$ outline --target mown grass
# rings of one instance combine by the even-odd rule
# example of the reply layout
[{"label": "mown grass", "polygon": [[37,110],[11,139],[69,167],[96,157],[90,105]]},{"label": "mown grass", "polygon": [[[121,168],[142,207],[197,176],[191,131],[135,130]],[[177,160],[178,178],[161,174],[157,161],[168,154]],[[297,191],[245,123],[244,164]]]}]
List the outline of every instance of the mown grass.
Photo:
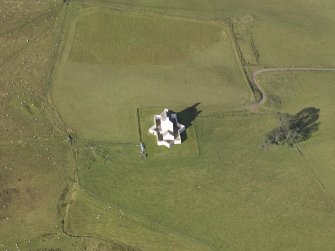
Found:
[{"label": "mown grass", "polygon": [[220,24],[187,20],[175,18],[165,18],[158,15],[135,15],[131,13],[117,12],[104,12],[92,13],[92,14],[80,19],[76,24],[76,31],[68,60],[83,63],[94,63],[124,65],[162,65],[175,63],[184,59],[188,56],[196,53],[207,48],[211,44],[220,40],[222,31]]},{"label": "mown grass", "polygon": [[[211,38],[201,38],[208,44],[207,48],[194,54],[175,64],[164,65],[164,58],[160,65],[149,65],[145,64],[133,65],[91,64],[69,61],[65,54],[53,91],[53,98],[63,118],[69,125],[77,130],[79,134],[90,139],[101,140],[107,140],[118,143],[123,142],[134,143],[138,142],[136,109],[143,107],[171,107],[176,105],[188,107],[200,101],[203,112],[210,112],[220,109],[220,104],[226,108],[239,108],[248,94],[229,39],[221,36],[224,28],[218,30],[218,25],[204,23],[212,28],[214,37],[222,37],[219,41],[213,42]],[[147,24],[149,16],[144,18],[137,18],[138,25],[146,25],[147,33],[151,34],[151,28],[156,29],[157,23],[165,27],[172,29],[179,23],[180,29],[184,30],[186,34],[178,37],[181,45],[186,46],[180,51],[181,58],[184,55],[182,51],[195,43],[188,39],[188,32],[196,33],[198,28],[200,33],[203,28],[197,22],[176,20],[166,17],[151,17],[151,23],[156,23],[153,27]],[[114,30],[109,27],[105,27],[109,32],[100,33],[98,28],[92,35],[100,38],[98,43],[93,40],[79,42],[67,45],[72,48],[81,47],[81,43],[89,43],[93,48],[102,43],[109,45],[110,37]],[[134,28],[126,21],[114,24],[121,27],[118,32],[123,31],[126,37]],[[176,46],[178,52],[181,47],[172,42],[167,44],[159,44],[161,51],[172,49]],[[121,15],[111,10],[110,14],[101,16],[109,23]],[[106,50],[107,57],[113,57],[115,48],[112,52]],[[156,36],[161,37],[167,30],[161,29]],[[92,47],[86,46],[85,53],[82,49],[82,54],[86,55],[86,51],[90,51]],[[90,16],[100,16],[99,12],[94,11]],[[126,13],[122,13],[121,21],[127,18]],[[81,34],[84,30],[78,29],[75,34]],[[155,44],[155,41],[150,41],[150,36],[146,42]],[[134,22],[134,17],[130,16],[130,23]],[[192,29],[188,30],[191,25]]]},{"label": "mown grass", "polygon": [[[335,39],[335,33],[332,25],[335,21],[333,11],[328,10],[326,6],[319,8],[310,6],[303,11],[299,12],[299,15],[293,15],[289,12],[276,12],[269,16],[261,16],[255,23],[253,32],[256,46],[260,53],[260,64],[269,67],[273,66],[277,67],[284,66],[335,66],[334,58],[335,50],[333,43]],[[282,17],[272,18],[277,15]]]},{"label": "mown grass", "polygon": [[98,3],[111,4],[111,3],[126,5],[137,8],[142,8],[151,9],[165,13],[202,17],[221,18],[225,18],[249,16],[253,17],[254,23],[250,30],[254,41],[250,41],[249,33],[245,34],[244,39],[247,43],[244,47],[244,54],[253,55],[252,42],[259,53],[259,63],[263,66],[327,66],[335,64],[334,58],[335,50],[334,44],[335,32],[333,28],[335,3],[331,0],[307,2],[303,0],[296,0],[285,3],[279,2],[274,3],[262,0],[250,1],[239,0],[235,1],[225,0],[197,1],[199,0],[183,1],[174,0],[166,2],[146,0],[128,1],[115,0],[111,1],[102,0]]}]

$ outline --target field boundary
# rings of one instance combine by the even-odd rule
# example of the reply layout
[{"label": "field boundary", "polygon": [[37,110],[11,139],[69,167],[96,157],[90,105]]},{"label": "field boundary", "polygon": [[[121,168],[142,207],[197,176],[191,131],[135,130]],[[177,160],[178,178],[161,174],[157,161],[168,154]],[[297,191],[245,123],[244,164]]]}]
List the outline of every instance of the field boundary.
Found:
[{"label": "field boundary", "polygon": [[[262,87],[258,79],[258,75],[265,73],[270,73],[305,72],[335,72],[335,68],[331,67],[324,68],[318,67],[289,67],[285,68],[266,68],[257,70],[252,73],[252,79],[253,83],[258,89],[261,94],[261,98],[258,103],[251,105],[250,110],[254,111],[264,106],[267,100],[267,96],[265,91]],[[294,147],[298,155],[302,158],[305,165],[310,171],[316,182],[328,200],[333,209],[335,207],[335,201],[324,185],[319,177],[314,170],[315,169],[311,166],[302,150],[301,151],[298,147]]]},{"label": "field boundary", "polygon": [[154,8],[140,7],[132,5],[125,3],[120,4],[116,3],[107,2],[101,3],[93,0],[89,2],[87,1],[83,1],[79,3],[85,5],[89,6],[88,8],[96,7],[97,8],[108,8],[121,11],[126,11],[141,14],[148,15],[152,15],[169,18],[176,18],[180,19],[191,20],[199,22],[212,22],[226,24],[220,17],[199,17],[199,16],[183,14],[179,13],[175,13],[164,11],[158,8]]},{"label": "field boundary", "polygon": [[222,119],[226,117],[242,117],[255,116],[259,116],[272,113],[273,112],[264,112],[254,113],[249,111],[251,110],[232,110],[230,111],[226,111],[218,113],[211,114],[205,115],[199,115],[199,118],[213,118]]},{"label": "field boundary", "polygon": [[[66,235],[73,238],[92,238],[98,240],[104,241],[113,244],[121,246],[131,247],[131,246],[124,243],[115,241],[111,239],[107,239],[104,237],[98,234],[84,233],[86,234],[77,234],[71,233],[72,231],[70,222],[70,218],[68,216],[71,205],[67,205],[66,212],[64,217],[64,221],[62,225],[62,232]],[[98,209],[103,209],[105,210],[107,208],[100,207],[95,203],[94,205],[92,202],[92,198],[90,202],[89,199],[88,194],[84,195],[82,191],[84,189],[79,186],[79,181],[78,184],[74,183],[75,192],[74,190],[71,195],[71,200],[75,200],[79,195],[82,199],[84,199],[87,204],[86,205],[90,207],[94,207]],[[96,199],[95,200],[95,202],[99,202]]]},{"label": "field boundary", "polygon": [[250,94],[249,101],[251,102],[255,102],[256,100],[256,96],[249,79],[245,68],[243,62],[243,55],[239,45],[236,39],[233,29],[233,25],[230,19],[229,19],[225,22],[228,29],[228,35],[230,39],[236,58],[238,64],[245,83],[248,89]]},{"label": "field boundary", "polygon": [[200,143],[198,137],[198,133],[197,124],[196,126],[197,122],[195,121],[193,121],[194,130],[195,132],[195,136],[197,144],[198,156],[201,156],[201,152]]},{"label": "field boundary", "polygon": [[310,170],[316,181],[319,186],[327,198],[330,202],[331,205],[334,210],[335,208],[335,201],[334,199],[328,191],[317,174],[316,173],[313,168],[310,164],[310,163],[303,152],[298,147],[294,147],[295,149],[298,153],[300,157],[304,160],[305,164],[306,167]]},{"label": "field boundary", "polygon": [[137,122],[138,131],[139,135],[139,140],[141,144],[142,142],[142,133],[141,126],[140,117],[140,113],[139,109],[141,108],[136,108]]},{"label": "field boundary", "polygon": [[[109,243],[110,244],[119,246],[123,247],[128,247],[130,246],[119,242],[114,242],[111,240],[103,238],[99,236],[95,236],[87,234],[88,235],[75,235],[67,233],[62,231],[63,235],[63,236],[67,236],[71,238],[82,239],[93,239]],[[20,248],[20,245],[28,243],[32,241],[37,242],[44,238],[63,237],[59,235],[59,232],[47,232],[49,233],[44,233],[33,237],[28,240],[24,240],[17,243],[18,244],[18,248]]]},{"label": "field boundary", "polygon": [[[207,247],[208,250],[213,250],[208,244],[196,239],[189,235],[174,229],[140,214],[137,213],[131,209],[126,208],[112,201],[108,201],[102,198],[96,194],[92,191],[82,186],[78,182],[76,192],[76,196],[79,196],[87,202],[89,207],[94,207],[100,209],[106,210],[110,206],[116,209],[122,209],[132,217],[137,220],[149,223],[161,230],[163,234],[164,233],[173,235],[177,237],[183,238],[193,242],[197,243],[202,246]],[[106,207],[102,206],[103,203]]]}]

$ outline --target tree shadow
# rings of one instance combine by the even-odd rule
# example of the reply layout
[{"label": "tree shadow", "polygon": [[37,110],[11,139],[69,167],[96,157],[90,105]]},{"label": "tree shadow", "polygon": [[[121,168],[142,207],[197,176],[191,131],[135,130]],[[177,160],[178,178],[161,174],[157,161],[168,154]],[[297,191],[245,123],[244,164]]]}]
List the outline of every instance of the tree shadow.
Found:
[{"label": "tree shadow", "polygon": [[266,135],[265,145],[279,145],[287,143],[288,145],[293,146],[293,145],[304,141],[310,138],[312,134],[318,130],[320,125],[319,118],[320,109],[313,107],[309,107],[303,109],[297,113],[293,115],[285,113],[280,115],[280,121],[281,125],[268,133]]},{"label": "tree shadow", "polygon": [[[201,104],[198,102],[193,105],[182,110],[178,112],[177,113],[178,121],[185,126],[185,130],[193,125],[193,121],[197,118],[196,117],[202,112],[197,109],[198,104],[199,105]],[[182,133],[181,138],[182,136],[182,142],[186,140],[187,140],[187,134],[186,130]]]},{"label": "tree shadow", "polygon": [[319,129],[320,123],[321,122],[318,122],[320,110],[314,107],[309,107],[301,110],[301,111],[294,115],[291,121],[290,125],[290,129],[294,130],[301,135],[302,135],[303,140],[309,139],[308,138],[312,135],[311,134],[315,132]]}]

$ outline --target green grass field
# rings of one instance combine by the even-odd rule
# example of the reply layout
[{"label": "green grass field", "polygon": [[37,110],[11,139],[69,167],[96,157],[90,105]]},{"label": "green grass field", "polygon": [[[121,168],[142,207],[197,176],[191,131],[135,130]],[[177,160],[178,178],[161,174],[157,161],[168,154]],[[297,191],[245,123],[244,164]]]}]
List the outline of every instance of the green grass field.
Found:
[{"label": "green grass field", "polygon": [[[312,1],[296,0],[288,2],[272,2],[261,0],[250,1],[240,0],[235,1],[227,0],[221,0],[201,1],[197,0],[189,1],[184,1],[172,0],[167,2],[163,2],[159,0],[113,0],[112,3],[126,5],[136,8],[142,8],[165,13],[191,16],[217,18],[230,18],[253,17],[247,19],[249,30],[242,35],[242,40],[247,43],[243,52],[246,54],[254,54],[253,50],[250,45],[252,39],[259,54],[259,63],[263,66],[287,67],[290,66],[334,66],[335,53],[333,44],[335,37],[335,33],[333,26],[335,19],[334,11],[335,7],[334,1],[327,0],[323,1]],[[100,3],[110,3],[110,0],[96,1]],[[250,38],[249,31],[252,35]]]},{"label": "green grass field", "polygon": [[[146,107],[182,106],[186,108],[200,101],[203,112],[211,112],[220,109],[220,105],[225,105],[225,109],[241,107],[243,100],[247,99],[249,95],[244,83],[230,42],[224,32],[223,24],[200,23],[195,21],[185,21],[173,18],[149,16],[127,17],[127,13],[111,12],[102,16],[96,11],[84,17],[90,25],[95,24],[109,31],[101,33],[86,33],[86,26],[84,21],[80,21],[75,27],[73,44],[69,39],[67,46],[71,46],[69,57],[65,54],[53,93],[53,97],[64,119],[82,135],[90,139],[107,140],[120,143],[125,142],[138,143],[136,109]],[[120,61],[117,57],[127,58],[123,53],[129,53],[134,49],[131,41],[123,44],[118,40],[111,40],[111,35],[115,29],[115,37],[119,39],[134,31],[134,23],[150,34],[152,29],[157,31],[155,37],[143,36],[144,40],[135,46],[143,46],[136,51],[146,50],[148,44],[156,44],[156,39],[163,39],[164,43],[157,42],[158,50],[149,56],[137,55],[143,62],[129,58],[129,62]],[[88,55],[89,41],[95,48],[113,48],[106,51],[100,65]],[[177,44],[165,40],[162,34],[169,34],[177,25],[181,42]],[[180,60],[172,63],[164,54],[169,55],[179,54]],[[84,34],[102,38],[98,44]],[[81,41],[87,41],[83,44],[78,42],[76,37],[84,37]],[[120,24],[113,21],[120,18]],[[76,116],[83,113],[87,116]],[[193,42],[200,38],[201,42]],[[194,33],[196,37],[188,36]],[[156,25],[149,26],[148,22]],[[107,25],[114,22],[114,26]],[[116,44],[114,48],[110,42]],[[115,58],[117,52],[121,53]]]},{"label": "green grass field", "polygon": [[151,158],[141,161],[138,157],[120,158],[99,158],[87,168],[80,169],[80,179],[83,187],[108,203],[113,202],[119,205],[125,210],[142,215],[151,220],[167,226],[173,231],[178,231],[191,236],[217,250],[255,248],[261,246],[265,249],[281,248],[284,243],[287,248],[293,248],[297,246],[308,248],[318,248],[320,238],[305,240],[306,235],[324,236],[324,245],[329,248],[334,245],[330,232],[334,231],[332,224],[332,207],[314,179],[313,175],[295,151],[286,147],[267,152],[262,149],[263,132],[274,126],[275,120],[268,116],[233,116],[229,115],[222,118],[199,118],[197,124],[200,137],[201,157],[179,157],[159,159]]},{"label": "green grass field", "polygon": [[[333,123],[334,119],[333,104],[335,72],[281,72],[260,74],[258,78],[267,95],[267,103],[255,112],[248,111],[253,100],[247,80],[255,69],[267,67],[335,67],[334,1],[294,1],[287,2],[211,0],[207,1],[110,0],[74,1],[67,3],[51,0],[41,2],[28,1],[5,1],[0,4],[0,199],[0,250],[127,250],[333,250],[335,246],[335,188]],[[278,112],[295,113],[306,107],[320,108],[320,127],[308,140],[293,147],[287,146],[263,147],[265,133],[278,126]],[[154,137],[147,132],[153,121],[153,115],[161,112],[164,107],[179,112],[179,120],[188,125],[184,143],[169,149],[157,146]],[[189,121],[186,110],[196,104],[200,113]],[[141,158],[138,143],[145,142],[148,158]],[[74,143],[67,142],[69,133],[74,137]]]},{"label": "green grass field", "polygon": [[305,155],[306,161],[314,171],[319,179],[333,199],[335,199],[335,188],[333,182],[335,176],[333,164],[333,147],[335,138],[332,133],[334,122],[334,112],[332,108],[334,91],[333,88],[335,73],[282,73],[274,75],[263,75],[261,80],[270,96],[275,94],[278,95],[281,101],[281,111],[285,112],[294,113],[300,110],[304,107],[315,107],[320,109],[320,126],[318,131],[313,135],[311,139],[299,146]]},{"label": "green grass field", "polygon": [[96,200],[96,199],[80,192],[76,196],[75,202],[71,205],[68,217],[68,231],[75,234],[81,234],[85,231],[100,237],[114,240],[118,243],[121,243],[130,250],[139,250],[143,249],[150,250],[170,250],[210,250],[207,246],[189,236],[181,234],[177,231],[174,232],[162,225],[123,209],[116,205]]}]

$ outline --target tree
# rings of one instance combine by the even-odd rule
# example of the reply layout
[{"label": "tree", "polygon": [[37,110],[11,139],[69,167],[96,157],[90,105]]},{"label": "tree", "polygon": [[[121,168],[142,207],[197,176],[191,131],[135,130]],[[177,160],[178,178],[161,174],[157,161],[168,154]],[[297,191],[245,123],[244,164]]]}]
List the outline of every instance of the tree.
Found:
[{"label": "tree", "polygon": [[309,107],[305,108],[296,114],[292,115],[286,113],[280,114],[279,118],[280,122],[280,127],[278,127],[269,132],[265,136],[265,145],[281,145],[286,143],[291,146],[300,142],[307,140],[313,132],[317,131],[320,123],[318,122],[320,110],[313,107]]}]

